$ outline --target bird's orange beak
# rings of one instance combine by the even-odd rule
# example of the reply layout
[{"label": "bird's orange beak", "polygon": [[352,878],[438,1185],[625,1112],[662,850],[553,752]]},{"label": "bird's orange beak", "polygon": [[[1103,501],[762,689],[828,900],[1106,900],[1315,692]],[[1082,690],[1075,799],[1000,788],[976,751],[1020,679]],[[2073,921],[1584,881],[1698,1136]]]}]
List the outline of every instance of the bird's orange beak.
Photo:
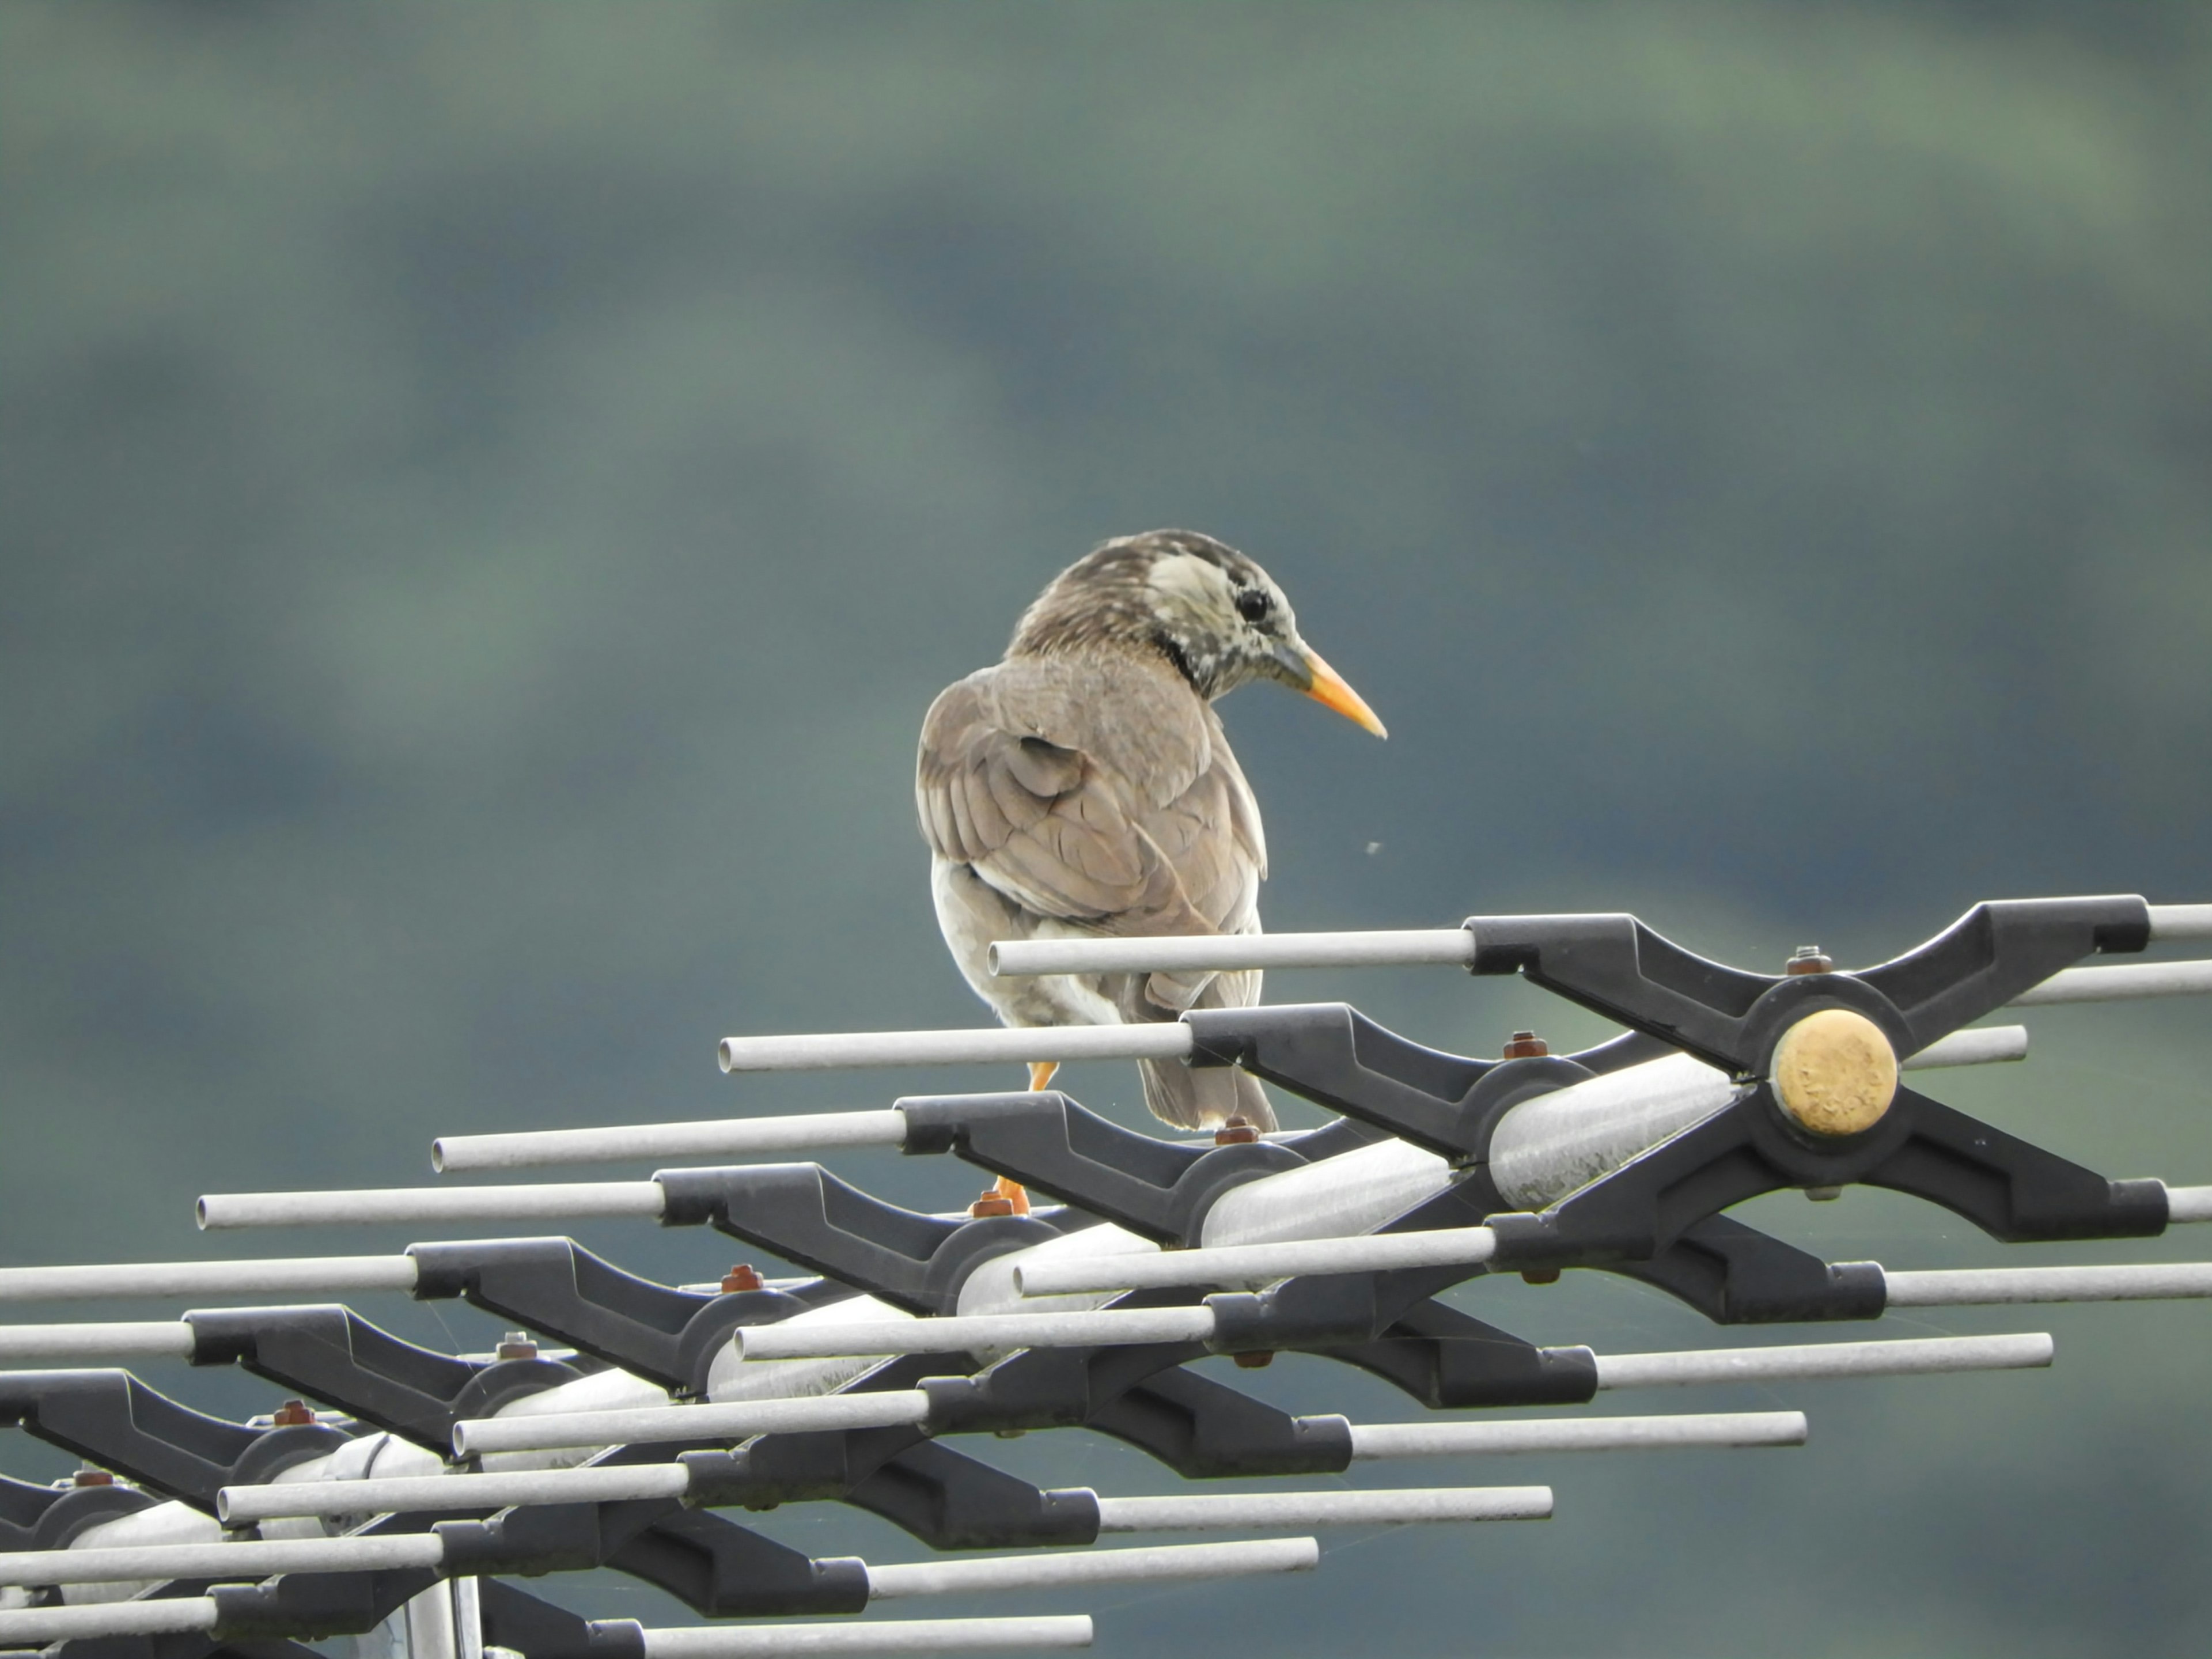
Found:
[{"label": "bird's orange beak", "polygon": [[1308,647],[1303,648],[1303,665],[1310,677],[1310,683],[1304,688],[1305,695],[1356,723],[1379,738],[1387,738],[1387,729],[1365,701],[1316,653]]}]

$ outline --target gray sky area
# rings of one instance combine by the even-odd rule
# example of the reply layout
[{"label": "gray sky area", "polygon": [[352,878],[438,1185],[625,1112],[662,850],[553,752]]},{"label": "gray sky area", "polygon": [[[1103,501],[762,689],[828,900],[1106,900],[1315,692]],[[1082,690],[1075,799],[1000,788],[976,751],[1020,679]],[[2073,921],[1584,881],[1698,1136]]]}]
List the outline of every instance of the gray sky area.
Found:
[{"label": "gray sky area", "polygon": [[[1042,583],[1106,535],[1182,524],[1243,547],[1285,585],[1308,636],[1389,722],[1388,744],[1267,686],[1222,710],[1268,817],[1270,927],[1446,925],[1474,912],[1628,908],[1701,951],[1768,971],[1808,939],[1857,964],[1905,949],[1981,898],[2113,891],[2212,901],[2212,16],[2202,5],[1177,4],[63,5],[0,8],[0,1261],[32,1263],[400,1247],[404,1231],[200,1237],[198,1192],[425,1182],[434,1133],[884,1103],[890,1092],[1015,1086],[995,1071],[731,1082],[711,1059],[725,1033],[963,1024],[984,1018],[937,939],[910,795],[914,736],[937,689],[993,659]],[[1362,1469],[1373,1483],[1551,1480],[1553,1522],[1346,1539],[1295,1583],[1096,1597],[1103,1654],[2056,1656],[2201,1652],[2212,1537],[2211,1311],[2179,1304],[1892,1317],[1881,1334],[2051,1329],[2050,1373],[1690,1393],[1620,1409],[1806,1408],[1808,1449]],[[2212,1026],[2201,1003],[2040,1012],[2030,1061],[1929,1091],[2112,1175],[2212,1182]],[[2212,1237],[2011,1249],[1907,1200],[1856,1191],[1834,1206],[1765,1199],[1747,1217],[1827,1255],[1893,1265],[2196,1258]],[[1425,1042],[1483,1054],[1522,1024],[1571,1044],[1603,1028],[1528,987],[1412,972],[1278,976],[1269,1000],[1344,999]],[[1710,1344],[1716,1332],[1650,1291],[1585,1274],[1464,1287],[1460,1305],[1528,1336],[1619,1351]],[[1043,1483],[1156,1492],[1170,1477],[1121,1447],[1071,1432],[982,1447]],[[1364,1376],[1297,1358],[1236,1378],[1296,1408],[1391,1421],[1416,1409]],[[728,1240],[603,1223],[577,1236],[639,1272],[696,1280],[734,1259]],[[837,1167],[899,1202],[945,1208],[977,1184],[966,1166],[868,1153]],[[870,1516],[817,1504],[761,1522],[820,1554],[914,1553]],[[420,1340],[482,1342],[482,1316],[365,1296],[362,1311]],[[268,1385],[152,1364],[149,1378],[212,1410],[266,1410]],[[676,1603],[617,1578],[550,1587],[597,1613],[676,1621]],[[1133,1069],[1093,1064],[1066,1079],[1096,1109],[1141,1121]],[[41,1479],[67,1464],[9,1431],[0,1469]]]}]

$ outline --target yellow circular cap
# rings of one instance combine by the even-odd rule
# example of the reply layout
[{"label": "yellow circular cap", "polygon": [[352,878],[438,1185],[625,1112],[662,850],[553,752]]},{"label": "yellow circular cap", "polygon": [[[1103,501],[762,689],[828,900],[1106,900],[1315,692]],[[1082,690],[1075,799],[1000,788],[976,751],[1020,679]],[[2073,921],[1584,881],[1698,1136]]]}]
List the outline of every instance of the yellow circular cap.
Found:
[{"label": "yellow circular cap", "polygon": [[1786,1030],[1774,1051],[1771,1078],[1778,1101],[1796,1121],[1815,1134],[1837,1136],[1863,1132],[1881,1121],[1894,1098],[1899,1075],[1896,1056],[1880,1027],[1862,1014],[1841,1008],[1826,1008],[1806,1015]]}]

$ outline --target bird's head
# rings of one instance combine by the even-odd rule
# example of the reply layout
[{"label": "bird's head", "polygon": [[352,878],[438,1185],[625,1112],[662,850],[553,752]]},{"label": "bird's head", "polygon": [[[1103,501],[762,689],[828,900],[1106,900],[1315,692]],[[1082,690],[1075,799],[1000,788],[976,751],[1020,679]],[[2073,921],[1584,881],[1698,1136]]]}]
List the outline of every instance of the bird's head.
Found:
[{"label": "bird's head", "polygon": [[1310,696],[1380,737],[1388,733],[1368,704],[1300,637],[1292,610],[1280,587],[1253,559],[1208,537],[1183,530],[1159,530],[1109,541],[1062,572],[1023,615],[1008,655],[1047,656],[1091,647],[1117,645],[1158,652],[1209,702],[1255,679],[1273,679]]}]

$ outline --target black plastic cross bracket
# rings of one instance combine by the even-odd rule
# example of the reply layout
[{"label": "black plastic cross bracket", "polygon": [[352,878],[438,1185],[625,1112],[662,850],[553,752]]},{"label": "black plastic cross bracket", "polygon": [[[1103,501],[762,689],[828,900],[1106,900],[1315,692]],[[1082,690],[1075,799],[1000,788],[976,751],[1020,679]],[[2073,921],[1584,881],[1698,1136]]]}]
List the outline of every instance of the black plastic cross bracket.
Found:
[{"label": "black plastic cross bracket", "polygon": [[1033,1093],[904,1097],[895,1103],[907,1122],[903,1150],[912,1155],[950,1152],[1140,1235],[1165,1243],[1194,1238],[1206,1210],[1219,1194],[1231,1187],[1347,1150],[1375,1137],[1355,1124],[1333,1125],[1291,1139],[1221,1146],[1172,1142],[1115,1125],[1056,1090]]},{"label": "black plastic cross bracket", "polygon": [[264,1482],[282,1468],[343,1447],[351,1437],[337,1428],[318,1423],[258,1430],[194,1411],[142,1383],[127,1371],[100,1370],[0,1373],[0,1424],[14,1424],[45,1441],[143,1486],[213,1514],[216,1493],[223,1486]]},{"label": "black plastic cross bracket", "polygon": [[526,1659],[646,1659],[641,1627],[632,1620],[588,1620],[496,1580],[483,1580],[478,1589],[482,1632],[485,1645],[507,1649],[522,1654]]},{"label": "black plastic cross bracket", "polygon": [[416,1244],[406,1252],[417,1262],[416,1299],[459,1298],[683,1395],[702,1393],[709,1368],[736,1328],[781,1319],[853,1295],[851,1288],[825,1280],[793,1292],[769,1290],[714,1294],[679,1290],[627,1273],[566,1238],[548,1238]]},{"label": "black plastic cross bracket", "polygon": [[1763,1084],[1745,1099],[1680,1133],[1539,1214],[1504,1213],[1487,1218],[1498,1237],[1492,1265],[1502,1269],[1649,1261],[1723,1209],[1753,1196],[1789,1188],[1857,1182],[1902,1191],[1947,1207],[2004,1243],[2154,1236],[2167,1224],[2167,1200],[2161,1182],[2108,1180],[1904,1087],[1873,1129],[1819,1146],[1792,1127]]},{"label": "black plastic cross bracket", "polygon": [[161,1500],[137,1486],[112,1484],[58,1486],[33,1484],[0,1475],[0,1553],[9,1553],[61,1549],[84,1528],[155,1505]]},{"label": "black plastic cross bracket", "polygon": [[508,1510],[482,1521],[443,1521],[434,1528],[446,1545],[441,1571],[447,1576],[539,1575],[607,1565],[660,1586],[696,1611],[714,1617],[857,1613],[867,1604],[868,1583],[865,1564],[854,1558],[816,1559],[715,1516],[670,1499],[534,1506]]},{"label": "black plastic cross bracket", "polygon": [[1094,1223],[1090,1215],[1007,1216],[969,1219],[922,1214],[876,1200],[814,1164],[662,1170],[653,1176],[665,1194],[663,1225],[708,1225],[825,1276],[858,1287],[910,1311],[936,1315],[952,1311],[969,1271],[980,1261]]},{"label": "black plastic cross bracket", "polygon": [[327,1401],[362,1421],[442,1452],[450,1449],[452,1428],[459,1419],[488,1416],[515,1398],[579,1378],[580,1370],[563,1363],[538,1358],[481,1362],[460,1359],[404,1341],[368,1322],[341,1305],[192,1311],[183,1316],[195,1335],[191,1363],[199,1366],[233,1364],[313,1398]]},{"label": "black plastic cross bracket", "polygon": [[1900,957],[1863,971],[1787,977],[1748,973],[1697,957],[1626,915],[1474,917],[1466,923],[1476,939],[1470,970],[1479,975],[1515,973],[1623,1025],[1680,1048],[1735,1076],[1760,1077],[1785,1021],[1757,1017],[1780,992],[1794,998],[1853,981],[1871,990],[1891,1018],[1884,1021],[1901,1056],[1911,1054],[2000,1006],[2061,969],[2094,953],[2141,951],[2149,942],[2149,908],[2141,897],[2126,896],[1993,902],[1977,905],[1949,929]]},{"label": "black plastic cross bracket", "polygon": [[1383,1027],[1343,1003],[1191,1011],[1182,1018],[1194,1034],[1193,1066],[1236,1066],[1300,1096],[1456,1162],[1475,1153],[1486,1139],[1486,1126],[1504,1108],[1522,1097],[1671,1052],[1668,1046],[1635,1034],[1571,1056],[1494,1060],[1461,1056],[1423,1047]]},{"label": "black plastic cross bracket", "polygon": [[839,1499],[879,1515],[937,1550],[1090,1544],[1097,1537],[1098,1513],[1095,1495],[1082,1488],[1045,1492],[926,1437],[919,1427],[765,1436],[731,1452],[688,1451],[679,1458],[690,1472],[690,1504],[704,1507],[738,1505],[758,1510],[808,1499]]}]

